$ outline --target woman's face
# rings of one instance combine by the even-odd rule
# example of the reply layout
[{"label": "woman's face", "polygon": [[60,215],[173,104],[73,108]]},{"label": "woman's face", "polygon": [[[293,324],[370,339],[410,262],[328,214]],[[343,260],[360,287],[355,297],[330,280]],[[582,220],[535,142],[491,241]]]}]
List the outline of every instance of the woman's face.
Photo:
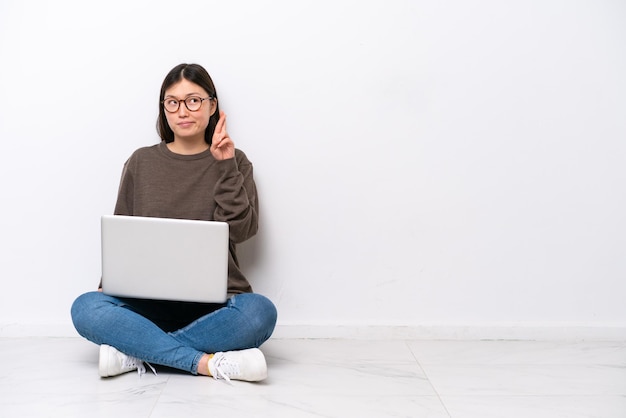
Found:
[{"label": "woman's face", "polygon": [[[173,112],[165,111],[167,121],[174,134],[174,140],[200,140],[204,141],[204,133],[209,123],[209,119],[216,109],[216,105],[215,100],[202,100],[206,99],[210,96],[202,87],[183,78],[181,81],[169,87],[165,92],[163,100],[165,105],[175,103],[176,100],[179,105],[177,110]],[[201,100],[201,104],[200,108],[195,111],[190,111],[183,101],[188,100],[188,106],[194,109],[193,104]]]}]

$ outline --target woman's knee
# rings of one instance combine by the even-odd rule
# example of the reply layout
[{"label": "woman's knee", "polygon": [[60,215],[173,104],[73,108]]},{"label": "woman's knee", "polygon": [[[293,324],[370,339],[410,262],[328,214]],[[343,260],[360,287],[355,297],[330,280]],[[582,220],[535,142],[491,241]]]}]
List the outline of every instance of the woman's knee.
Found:
[{"label": "woman's knee", "polygon": [[103,312],[99,308],[108,303],[110,298],[101,292],[94,291],[83,294],[76,298],[71,307],[71,317],[75,328],[82,336],[82,332],[97,323]]},{"label": "woman's knee", "polygon": [[270,337],[275,327],[277,319],[277,310],[274,304],[266,297],[262,295],[250,293],[235,296],[233,301],[235,306],[246,315],[247,321],[251,328],[252,333],[256,336],[257,346],[260,345]]},{"label": "woman's knee", "polygon": [[71,307],[71,315],[72,319],[76,324],[76,321],[81,319],[84,315],[88,313],[90,309],[89,310],[90,301],[93,299],[90,292],[81,295],[75,299]]},{"label": "woman's knee", "polygon": [[274,304],[266,297],[258,294],[257,303],[259,306],[259,314],[257,317],[260,323],[260,328],[261,328],[267,331],[269,330],[269,334],[267,337],[268,339],[274,329],[275,325],[277,321],[277,310]]}]

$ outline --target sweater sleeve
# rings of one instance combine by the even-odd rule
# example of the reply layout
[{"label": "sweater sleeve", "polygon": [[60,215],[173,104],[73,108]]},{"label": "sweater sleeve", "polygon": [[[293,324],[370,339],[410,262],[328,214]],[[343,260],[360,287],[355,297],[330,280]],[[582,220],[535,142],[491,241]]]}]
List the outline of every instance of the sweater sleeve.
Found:
[{"label": "sweater sleeve", "polygon": [[214,192],[216,207],[214,215],[214,220],[228,222],[230,231],[230,238],[233,243],[240,243],[254,236],[258,229],[258,207],[256,186],[253,177],[253,166],[242,151],[236,150],[235,158],[219,161],[220,178],[215,185]]},{"label": "sweater sleeve", "polygon": [[131,160],[128,160],[124,165],[120,182],[117,199],[114,212],[115,215],[133,215],[134,189],[134,185],[132,173],[129,167]]}]

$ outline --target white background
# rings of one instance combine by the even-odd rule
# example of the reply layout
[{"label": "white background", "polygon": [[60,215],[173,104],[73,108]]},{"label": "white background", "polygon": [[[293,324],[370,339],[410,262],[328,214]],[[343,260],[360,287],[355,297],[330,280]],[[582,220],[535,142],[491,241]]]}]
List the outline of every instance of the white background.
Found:
[{"label": "white background", "polygon": [[205,65],[215,82],[232,138],[254,163],[261,204],[261,232],[240,249],[244,267],[256,291],[267,295],[278,305],[280,326],[381,326],[385,327],[578,326],[626,328],[626,166],[626,3],[619,1],[401,1],[397,0],[313,1],[60,1],[6,0],[0,3],[0,120],[2,200],[0,222],[0,334],[72,332],[69,310],[74,297],[97,286],[100,272],[99,215],[112,213],[123,163],[136,148],[158,142],[155,128],[160,84],[169,69],[184,61]]}]

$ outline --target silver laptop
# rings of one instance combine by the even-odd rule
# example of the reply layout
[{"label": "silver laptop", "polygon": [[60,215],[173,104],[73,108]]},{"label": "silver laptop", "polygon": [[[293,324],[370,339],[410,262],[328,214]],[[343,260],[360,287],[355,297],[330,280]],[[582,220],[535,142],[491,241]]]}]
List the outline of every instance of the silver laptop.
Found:
[{"label": "silver laptop", "polygon": [[229,235],[228,224],[224,222],[188,220],[114,215],[106,215],[101,218],[102,240],[102,288],[104,293],[114,296],[151,299],[211,303],[224,303],[227,298],[228,266],[228,245]]}]

